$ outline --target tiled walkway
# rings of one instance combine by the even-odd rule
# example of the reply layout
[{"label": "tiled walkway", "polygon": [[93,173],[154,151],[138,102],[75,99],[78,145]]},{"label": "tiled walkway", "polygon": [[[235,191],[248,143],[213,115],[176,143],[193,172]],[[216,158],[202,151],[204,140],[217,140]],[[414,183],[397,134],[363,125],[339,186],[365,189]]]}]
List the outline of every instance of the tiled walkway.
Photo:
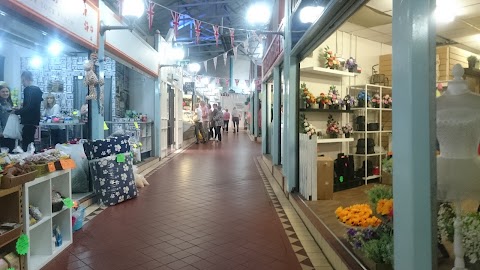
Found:
[{"label": "tiled walkway", "polygon": [[106,209],[74,235],[74,245],[43,269],[98,269],[102,270],[139,269],[259,269],[292,270],[306,268],[301,266],[284,229],[284,225],[277,214],[279,205],[272,203],[261,176],[258,171],[255,158],[261,154],[260,145],[251,142],[246,134],[241,132],[240,134],[229,133],[221,143],[213,142],[193,146],[168,162],[148,178],[151,185],[141,190],[139,198]]}]

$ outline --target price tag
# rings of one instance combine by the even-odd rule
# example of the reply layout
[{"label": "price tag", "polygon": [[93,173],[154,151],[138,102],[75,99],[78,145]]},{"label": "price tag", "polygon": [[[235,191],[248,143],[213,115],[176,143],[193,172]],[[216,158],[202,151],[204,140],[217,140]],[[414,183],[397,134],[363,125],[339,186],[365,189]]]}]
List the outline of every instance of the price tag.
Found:
[{"label": "price tag", "polygon": [[116,161],[120,163],[121,163],[125,162],[126,158],[125,159],[125,154],[121,153],[123,154],[118,154],[116,157]]},{"label": "price tag", "polygon": [[137,122],[134,122],[134,125],[136,129],[139,129],[139,126]]},{"label": "price tag", "polygon": [[76,166],[75,162],[71,159],[61,159],[60,162],[61,165],[64,170],[71,169],[77,168],[76,167]]},{"label": "price tag", "polygon": [[56,171],[55,163],[54,162],[50,162],[49,164],[48,162],[48,168],[49,172],[53,172]]}]

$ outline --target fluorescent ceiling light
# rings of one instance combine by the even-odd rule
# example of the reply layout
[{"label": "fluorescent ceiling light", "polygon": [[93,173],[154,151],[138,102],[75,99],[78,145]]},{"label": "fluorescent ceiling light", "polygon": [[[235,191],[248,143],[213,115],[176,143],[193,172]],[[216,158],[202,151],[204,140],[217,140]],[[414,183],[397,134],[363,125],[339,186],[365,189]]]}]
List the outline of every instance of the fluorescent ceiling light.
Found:
[{"label": "fluorescent ceiling light", "polygon": [[457,7],[454,2],[456,1],[442,0],[437,0],[436,4],[436,8],[434,12],[435,19],[437,23],[448,23],[453,22],[456,16],[458,11],[458,7]]},{"label": "fluorescent ceiling light", "polygon": [[176,47],[172,48],[172,58],[175,60],[180,60],[184,59],[185,55],[185,53],[183,49],[179,47]]},{"label": "fluorescent ceiling light", "polygon": [[206,77],[205,77],[203,78],[202,78],[201,82],[203,83],[201,84],[208,85],[210,81],[210,79]]},{"label": "fluorescent ceiling light", "polygon": [[300,21],[303,23],[314,23],[323,13],[325,8],[321,6],[306,6],[302,8],[299,14]]},{"label": "fluorescent ceiling light", "polygon": [[138,18],[140,18],[143,14],[145,9],[144,2],[143,0],[123,0],[122,12],[122,16],[132,16]]},{"label": "fluorescent ceiling light", "polygon": [[37,69],[41,67],[42,65],[42,59],[38,56],[34,56],[30,61],[30,63],[31,67]]},{"label": "fluorescent ceiling light", "polygon": [[250,6],[247,12],[247,21],[252,24],[267,24],[270,20],[271,13],[270,6],[263,2],[259,2],[261,3],[256,3]]},{"label": "fluorescent ceiling light", "polygon": [[199,72],[201,68],[200,65],[201,64],[196,63],[192,63],[188,65],[188,69],[190,72],[195,73]]},{"label": "fluorescent ceiling light", "polygon": [[59,56],[63,49],[63,46],[61,42],[57,41],[53,41],[49,46],[48,48],[48,52],[53,56]]}]

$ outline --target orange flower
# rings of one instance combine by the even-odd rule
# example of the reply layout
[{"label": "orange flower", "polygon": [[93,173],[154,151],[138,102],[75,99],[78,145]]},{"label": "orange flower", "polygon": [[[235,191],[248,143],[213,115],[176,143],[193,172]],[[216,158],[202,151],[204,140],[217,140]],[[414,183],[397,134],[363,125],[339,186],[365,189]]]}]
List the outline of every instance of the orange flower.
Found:
[{"label": "orange flower", "polygon": [[393,199],[382,199],[378,201],[377,205],[376,212],[381,215],[389,215],[391,212],[393,208]]},{"label": "orange flower", "polygon": [[362,226],[360,227],[378,226],[381,221],[377,218],[372,215],[372,211],[369,205],[365,204],[357,204],[344,208],[339,206],[335,211],[336,216],[341,222],[346,224],[350,226]]}]

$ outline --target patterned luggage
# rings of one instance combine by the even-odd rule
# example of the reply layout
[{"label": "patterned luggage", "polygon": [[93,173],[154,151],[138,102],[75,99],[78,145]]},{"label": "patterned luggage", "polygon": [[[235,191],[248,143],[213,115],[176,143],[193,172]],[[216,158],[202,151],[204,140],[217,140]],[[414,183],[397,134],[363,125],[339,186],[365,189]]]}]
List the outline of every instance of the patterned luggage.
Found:
[{"label": "patterned luggage", "polygon": [[87,157],[90,160],[98,159],[118,154],[130,152],[129,137],[127,136],[121,136],[117,137],[108,138],[103,140],[99,140],[91,141],[84,143],[84,150]]},{"label": "patterned luggage", "polygon": [[119,155],[106,157],[96,160],[90,162],[91,169],[94,185],[95,192],[99,196],[101,203],[107,206],[115,205],[122,202],[137,197],[137,190],[134,179],[133,169],[133,159],[130,154],[121,154]]}]

